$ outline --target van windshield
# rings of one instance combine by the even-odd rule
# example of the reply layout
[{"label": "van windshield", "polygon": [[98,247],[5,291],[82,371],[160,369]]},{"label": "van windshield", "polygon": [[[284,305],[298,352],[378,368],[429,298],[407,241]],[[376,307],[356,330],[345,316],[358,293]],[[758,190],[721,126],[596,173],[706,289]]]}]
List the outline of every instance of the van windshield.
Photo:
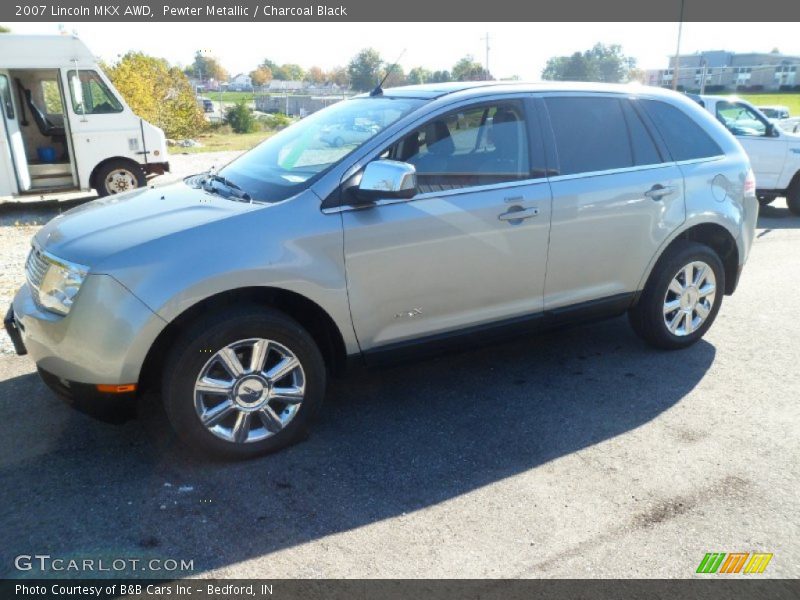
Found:
[{"label": "van windshield", "polygon": [[379,97],[366,97],[338,102],[303,119],[268,139],[221,170],[220,175],[234,183],[255,200],[273,202],[285,199],[307,187],[324,172],[387,127],[425,102],[418,99]]}]

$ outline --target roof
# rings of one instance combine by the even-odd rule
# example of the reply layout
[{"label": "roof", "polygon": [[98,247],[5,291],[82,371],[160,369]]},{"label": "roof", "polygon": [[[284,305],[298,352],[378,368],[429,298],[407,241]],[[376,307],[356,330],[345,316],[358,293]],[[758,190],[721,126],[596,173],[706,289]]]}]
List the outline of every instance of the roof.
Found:
[{"label": "roof", "polygon": [[629,84],[611,84],[605,83],[549,81],[535,82],[483,81],[477,82],[451,82],[406,86],[384,89],[384,96],[391,97],[404,97],[426,99],[433,99],[456,93],[460,96],[478,96],[488,91],[500,93],[541,92],[588,92],[640,94],[644,91],[653,96],[667,96],[676,93],[671,91],[660,88],[641,85],[637,83]]},{"label": "roof", "polygon": [[72,35],[33,35],[1,34],[0,39],[0,68],[56,68],[66,64],[74,65],[76,61],[79,66],[92,66],[96,64],[96,58],[82,40]]}]

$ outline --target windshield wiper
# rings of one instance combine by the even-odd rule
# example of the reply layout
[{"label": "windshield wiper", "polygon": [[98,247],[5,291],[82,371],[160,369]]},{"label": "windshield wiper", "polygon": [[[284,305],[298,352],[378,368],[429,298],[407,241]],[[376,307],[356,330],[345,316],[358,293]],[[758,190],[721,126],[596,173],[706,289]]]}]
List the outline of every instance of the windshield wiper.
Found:
[{"label": "windshield wiper", "polygon": [[204,179],[202,184],[204,189],[211,192],[217,192],[218,188],[212,184],[221,184],[227,191],[229,195],[241,200],[249,202],[252,201],[251,196],[235,183],[224,177],[215,173],[209,172]]}]

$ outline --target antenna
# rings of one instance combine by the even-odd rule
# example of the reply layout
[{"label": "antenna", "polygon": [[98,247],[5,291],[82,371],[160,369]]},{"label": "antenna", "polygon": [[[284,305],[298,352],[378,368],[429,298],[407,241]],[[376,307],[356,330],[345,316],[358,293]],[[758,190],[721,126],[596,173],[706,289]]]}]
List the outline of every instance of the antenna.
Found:
[{"label": "antenna", "polygon": [[383,94],[382,86],[390,74],[394,69],[398,65],[399,61],[405,53],[406,49],[404,48],[396,60],[387,70],[383,78],[374,89],[370,92],[370,96],[378,96]]}]

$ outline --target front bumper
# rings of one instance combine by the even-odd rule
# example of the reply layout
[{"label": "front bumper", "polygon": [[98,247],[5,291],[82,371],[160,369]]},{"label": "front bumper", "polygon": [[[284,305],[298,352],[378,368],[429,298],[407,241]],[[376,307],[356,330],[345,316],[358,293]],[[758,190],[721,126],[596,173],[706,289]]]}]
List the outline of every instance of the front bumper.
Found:
[{"label": "front bumper", "polygon": [[[42,309],[37,305],[27,284],[21,287],[13,301],[11,313],[19,340],[38,368],[60,379],[81,384],[136,384],[147,353],[166,323],[111,276],[90,274],[86,279],[69,314],[65,316],[56,315]],[[13,341],[15,330],[8,329]]]},{"label": "front bumper", "polygon": [[67,380],[39,368],[38,371],[41,378],[46,385],[71,407],[94,418],[110,423],[121,423],[129,420],[136,415],[136,392],[120,393],[104,393],[97,390],[96,386]]},{"label": "front bumper", "polygon": [[153,176],[162,175],[170,171],[170,167],[169,162],[149,162],[146,164],[142,165],[145,172],[147,176]]}]

